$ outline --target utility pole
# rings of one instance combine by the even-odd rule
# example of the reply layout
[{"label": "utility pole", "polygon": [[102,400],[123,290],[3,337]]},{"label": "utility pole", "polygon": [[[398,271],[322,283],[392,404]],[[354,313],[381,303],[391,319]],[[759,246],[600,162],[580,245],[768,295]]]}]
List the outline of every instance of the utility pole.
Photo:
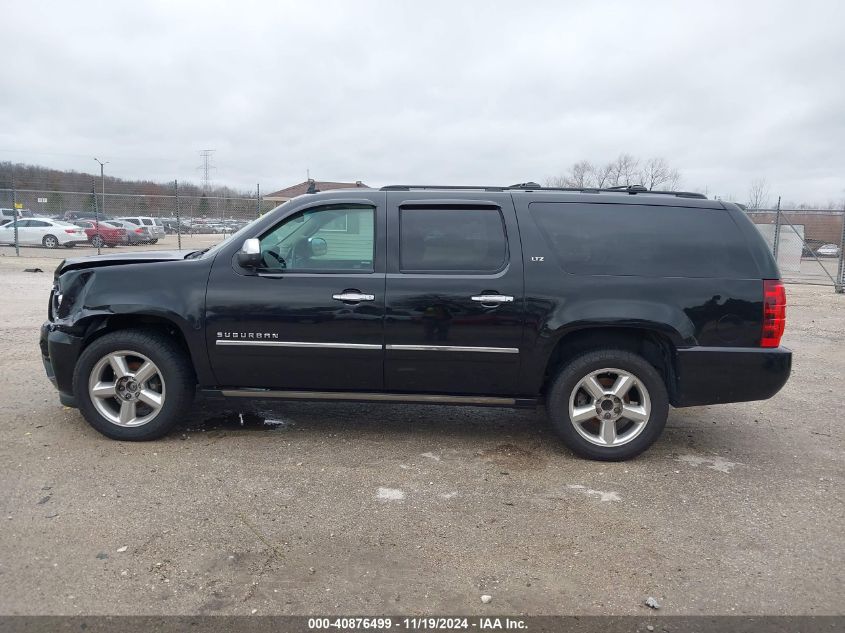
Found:
[{"label": "utility pole", "polygon": [[[95,157],[94,160],[99,163],[101,170],[101,184],[102,198],[102,202],[100,206],[100,211],[104,213],[105,211],[105,192],[104,169],[104,165],[110,163],[107,161],[104,162]],[[95,209],[95,220],[97,219],[98,213]]]}]

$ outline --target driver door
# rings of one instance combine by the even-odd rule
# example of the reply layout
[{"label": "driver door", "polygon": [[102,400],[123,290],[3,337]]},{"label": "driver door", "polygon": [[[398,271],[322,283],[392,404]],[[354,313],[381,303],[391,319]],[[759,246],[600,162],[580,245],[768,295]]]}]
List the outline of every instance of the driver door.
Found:
[{"label": "driver door", "polygon": [[385,244],[385,213],[383,204],[357,200],[353,203],[323,204],[293,213],[259,236],[264,267],[253,270],[242,269],[235,259],[217,257],[208,283],[206,331],[207,347],[219,386],[281,390],[338,391],[375,391],[383,389],[383,328],[385,284],[384,260]]}]

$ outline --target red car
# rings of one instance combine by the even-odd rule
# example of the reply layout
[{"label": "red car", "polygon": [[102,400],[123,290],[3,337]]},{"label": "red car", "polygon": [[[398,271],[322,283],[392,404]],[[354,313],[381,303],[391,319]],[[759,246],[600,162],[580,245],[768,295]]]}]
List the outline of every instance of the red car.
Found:
[{"label": "red car", "polygon": [[100,247],[105,246],[114,247],[121,244],[127,244],[128,240],[127,229],[116,225],[106,221],[100,221],[98,225],[95,222],[87,220],[78,220],[75,224],[83,228],[91,244],[96,247]]}]

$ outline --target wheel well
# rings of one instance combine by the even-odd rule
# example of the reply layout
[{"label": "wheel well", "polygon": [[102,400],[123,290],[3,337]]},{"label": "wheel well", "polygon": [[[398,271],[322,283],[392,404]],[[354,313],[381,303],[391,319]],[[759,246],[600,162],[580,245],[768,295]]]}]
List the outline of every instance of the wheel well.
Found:
[{"label": "wheel well", "polygon": [[194,365],[188,344],[181,330],[174,322],[162,317],[150,315],[114,315],[110,316],[92,319],[87,328],[83,345],[83,349],[99,338],[106,334],[120,330],[142,330],[159,332],[174,340],[190,361]]},{"label": "wheel well", "polygon": [[663,379],[671,398],[674,390],[673,344],[666,336],[656,331],[642,328],[624,328],[600,327],[576,330],[565,335],[559,340],[548,360],[541,390],[544,394],[560,368],[576,357],[588,351],[611,348],[620,349],[634,353],[642,357],[658,370]]}]

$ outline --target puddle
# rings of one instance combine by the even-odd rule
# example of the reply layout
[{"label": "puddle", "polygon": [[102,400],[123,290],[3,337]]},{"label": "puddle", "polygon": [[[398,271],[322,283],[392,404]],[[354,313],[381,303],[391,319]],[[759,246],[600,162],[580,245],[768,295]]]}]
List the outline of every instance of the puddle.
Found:
[{"label": "puddle", "polygon": [[201,432],[225,429],[248,430],[262,430],[267,431],[288,429],[292,426],[292,422],[278,418],[274,418],[251,412],[232,412],[208,417],[201,421],[192,424],[185,430],[191,432]]}]

